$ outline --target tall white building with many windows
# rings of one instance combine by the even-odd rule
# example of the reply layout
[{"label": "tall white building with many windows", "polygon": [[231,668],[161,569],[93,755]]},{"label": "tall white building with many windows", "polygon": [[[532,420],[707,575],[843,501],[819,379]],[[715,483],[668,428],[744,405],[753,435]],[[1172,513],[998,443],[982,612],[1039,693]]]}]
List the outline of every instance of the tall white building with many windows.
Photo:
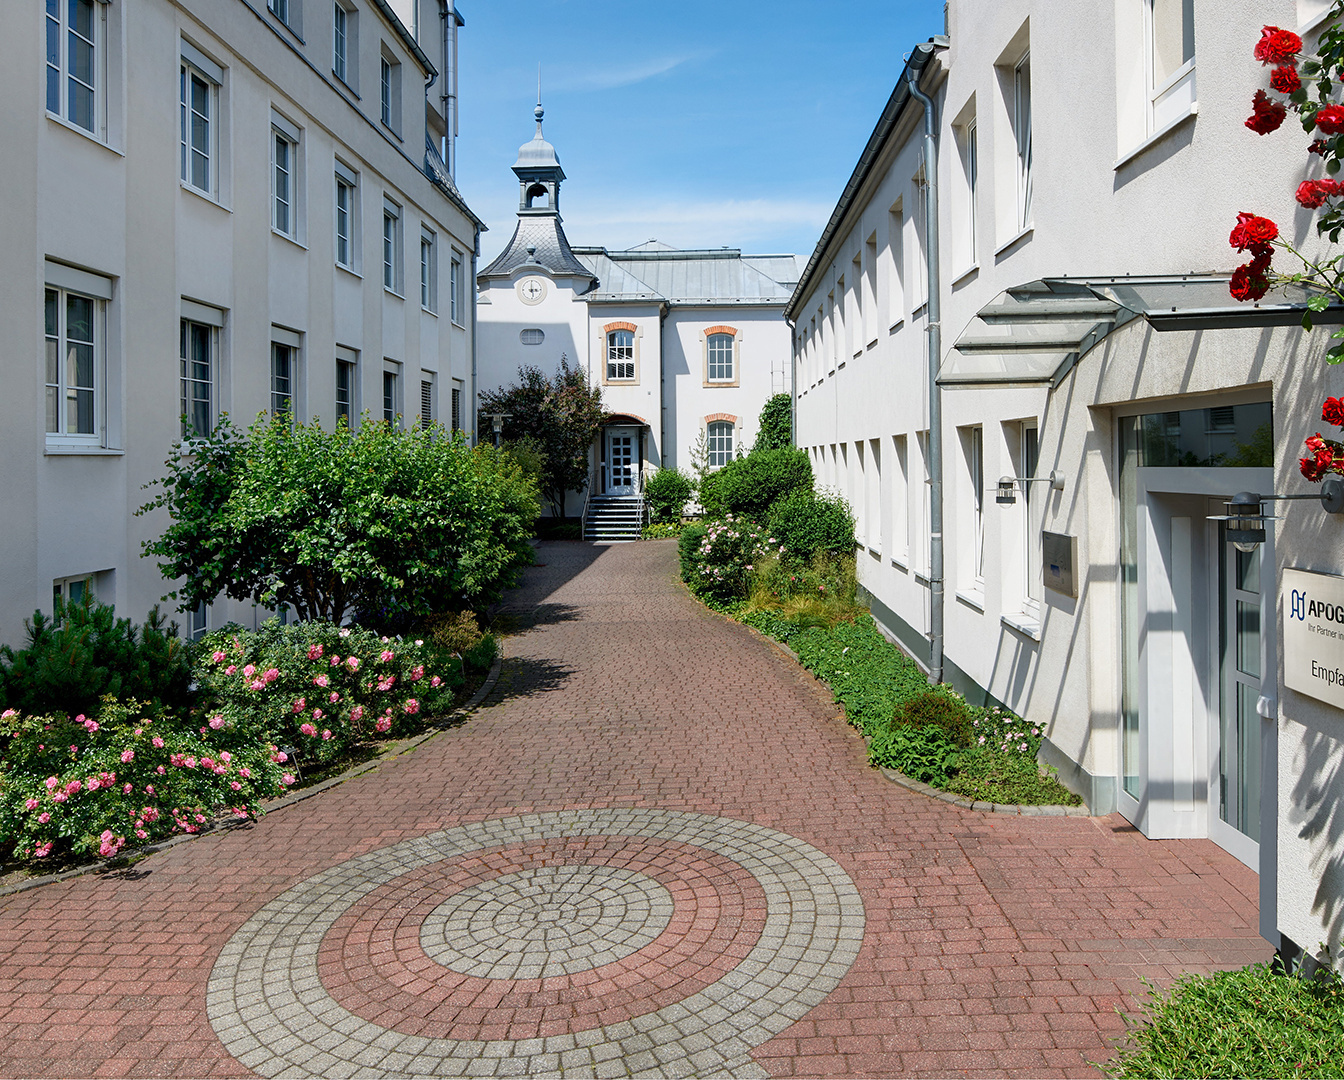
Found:
[{"label": "tall white building with many windows", "polygon": [[[785,311],[793,326],[798,444],[809,450],[820,482],[845,492],[858,518],[858,569],[876,620],[926,666],[979,702],[1004,704],[1047,732],[1043,759],[1099,813],[1119,812],[1149,837],[1206,837],[1260,873],[1262,933],[1290,953],[1344,933],[1344,712],[1290,681],[1292,640],[1283,581],[1290,570],[1344,573],[1344,521],[1324,511],[1298,470],[1301,441],[1320,427],[1321,399],[1344,390],[1343,375],[1322,362],[1329,332],[1302,333],[1303,295],[1272,295],[1254,306],[1230,299],[1227,274],[1242,259],[1227,243],[1240,210],[1271,216],[1296,243],[1313,244],[1313,217],[1292,201],[1310,161],[1300,129],[1261,139],[1243,126],[1254,92],[1269,80],[1251,52],[1267,22],[1313,37],[1330,5],[1316,0],[1118,0],[1104,5],[951,0],[947,35],[915,47]],[[1266,542],[1240,550],[1228,535],[1225,500],[1238,491],[1306,496],[1274,507]]]},{"label": "tall white building with many windows", "polygon": [[[170,587],[139,549],[167,524],[162,512],[134,517],[177,440],[208,433],[225,413],[244,427],[260,413],[287,410],[299,419],[430,418],[469,427],[473,352],[470,280],[480,224],[457,192],[445,161],[453,159],[457,12],[442,0],[378,0],[48,0],[7,5],[0,77],[8,105],[0,116],[5,211],[0,220],[0,321],[10,341],[0,361],[0,557],[0,641],[18,642],[31,611],[90,592],[136,620]],[[183,618],[194,632],[230,617],[250,624],[258,613],[224,600]]]}]

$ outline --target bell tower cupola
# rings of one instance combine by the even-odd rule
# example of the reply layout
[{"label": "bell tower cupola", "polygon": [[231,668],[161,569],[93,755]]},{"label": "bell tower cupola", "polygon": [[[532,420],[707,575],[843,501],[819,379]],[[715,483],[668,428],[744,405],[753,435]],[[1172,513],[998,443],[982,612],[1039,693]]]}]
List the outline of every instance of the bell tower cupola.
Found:
[{"label": "bell tower cupola", "polygon": [[543,136],[542,125],[544,111],[539,99],[534,111],[536,130],[532,140],[520,147],[518,159],[512,169],[520,180],[520,203],[518,212],[520,216],[558,216],[558,198],[560,186],[565,177],[554,148]]}]

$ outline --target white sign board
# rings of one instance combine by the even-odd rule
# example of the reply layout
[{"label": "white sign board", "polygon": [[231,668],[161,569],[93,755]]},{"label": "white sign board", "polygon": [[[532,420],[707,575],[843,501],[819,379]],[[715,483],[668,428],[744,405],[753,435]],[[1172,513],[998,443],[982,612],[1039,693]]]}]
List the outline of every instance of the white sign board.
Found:
[{"label": "white sign board", "polygon": [[1292,689],[1344,710],[1344,577],[1284,568],[1281,593],[1284,605],[1284,634],[1283,649],[1286,685]]}]

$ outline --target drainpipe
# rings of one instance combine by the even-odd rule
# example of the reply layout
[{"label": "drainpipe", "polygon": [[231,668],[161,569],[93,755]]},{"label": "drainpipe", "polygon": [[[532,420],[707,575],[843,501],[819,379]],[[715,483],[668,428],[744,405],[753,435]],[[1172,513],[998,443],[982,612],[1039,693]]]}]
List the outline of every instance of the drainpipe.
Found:
[{"label": "drainpipe", "polygon": [[471,435],[470,444],[474,447],[477,443],[477,426],[479,405],[477,395],[477,356],[478,310],[477,269],[480,250],[480,240],[481,230],[479,224],[475,226],[474,242],[471,263],[471,344],[470,348],[471,364]]},{"label": "drainpipe", "polygon": [[790,367],[789,382],[791,435],[790,444],[796,447],[796,378],[797,358],[795,345],[796,339],[796,323],[786,316],[785,320],[790,332]]},{"label": "drainpipe", "polygon": [[919,89],[917,75],[907,74],[907,82],[911,95],[922,104],[924,111],[924,171],[926,187],[926,254],[929,298],[927,323],[929,400],[930,566],[931,605],[930,624],[929,682],[935,684],[943,682],[945,585],[944,581],[942,424],[940,391],[937,381],[941,350],[937,159],[936,129],[933,100]]},{"label": "drainpipe", "polygon": [[445,0],[441,16],[443,23],[443,47],[444,75],[442,93],[442,108],[445,124],[444,151],[443,157],[449,176],[455,180],[456,155],[455,150],[455,137],[457,133],[457,17],[454,0]]}]

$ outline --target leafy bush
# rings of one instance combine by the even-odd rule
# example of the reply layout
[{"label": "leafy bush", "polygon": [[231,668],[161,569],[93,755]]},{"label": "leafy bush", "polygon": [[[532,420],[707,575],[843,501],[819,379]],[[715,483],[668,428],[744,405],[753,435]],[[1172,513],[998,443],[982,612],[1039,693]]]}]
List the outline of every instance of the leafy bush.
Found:
[{"label": "leafy bush", "polygon": [[650,540],[679,537],[684,529],[683,525],[678,522],[656,522],[644,527],[641,531],[641,539]]},{"label": "leafy bush", "polygon": [[704,478],[700,485],[699,500],[708,518],[723,518],[730,514],[764,522],[773,504],[783,497],[798,491],[810,490],[813,478],[810,461],[806,452],[800,449],[783,448],[755,451],[743,458],[733,460]]},{"label": "leafy bush", "polygon": [[654,523],[678,523],[694,490],[693,480],[678,469],[660,468],[645,482],[644,495]]},{"label": "leafy bush", "polygon": [[689,585],[695,575],[698,565],[696,554],[700,545],[709,532],[707,526],[700,523],[693,523],[684,527],[678,538],[678,545],[681,579]]},{"label": "leafy bush", "polygon": [[730,517],[709,523],[701,540],[689,553],[691,571],[688,583],[697,594],[722,601],[745,598],[748,593],[750,577],[756,562],[768,555],[774,542],[761,527],[748,520]]},{"label": "leafy bush", "polygon": [[760,414],[758,424],[758,434],[752,452],[784,448],[792,446],[792,396],[787,393],[779,393],[767,400]]},{"label": "leafy bush", "polygon": [[363,737],[398,736],[421,725],[418,715],[437,716],[451,710],[454,690],[463,684],[463,661],[454,661],[419,642],[381,638],[370,632],[317,621],[286,626],[270,619],[255,634],[226,628],[205,637],[198,677],[210,710],[219,712],[225,724],[259,724],[277,743],[294,747],[304,765],[333,761]]},{"label": "leafy bush", "polygon": [[944,786],[949,791],[974,800],[1010,804],[1035,805],[1081,805],[1082,799],[1066,788],[1053,776],[1043,775],[1037,762],[1027,755],[972,749],[961,756],[956,774]]},{"label": "leafy bush", "polygon": [[175,592],[184,611],[223,592],[233,599],[292,606],[302,618],[340,622],[348,609],[382,628],[407,624],[411,617],[483,604],[495,599],[533,559],[528,541],[538,510],[536,488],[511,456],[488,447],[473,449],[438,425],[403,429],[365,417],[352,433],[343,420],[330,432],[318,424],[291,424],[287,415],[257,422],[244,436],[223,419],[209,438],[193,441],[189,456],[173,451],[159,495],[138,512],[166,508],[172,520],[161,537],[143,546],[168,579],[185,579]]},{"label": "leafy bush", "polygon": [[936,728],[956,746],[963,749],[972,746],[975,740],[975,730],[970,712],[962,699],[941,689],[931,689],[926,692],[906,700],[896,708],[891,727],[910,727],[918,729]]},{"label": "leafy bush", "polygon": [[789,494],[779,500],[771,509],[768,520],[769,529],[785,546],[786,553],[797,563],[808,564],[820,553],[835,555],[853,555],[856,543],[854,518],[847,503],[840,495],[833,493],[816,494],[810,487]]},{"label": "leafy bush", "polygon": [[479,644],[484,636],[475,613],[470,610],[433,616],[424,621],[424,630],[434,647],[444,654],[464,654]]},{"label": "leafy bush", "polygon": [[136,628],[129,619],[116,619],[113,608],[88,599],[71,605],[57,600],[53,619],[38,611],[25,623],[27,644],[17,652],[7,646],[0,647],[0,708],[11,708],[25,714],[52,713],[98,715],[104,696],[119,701],[139,700],[158,708],[185,708],[190,699],[191,672],[188,647],[178,639],[176,623],[168,626],[157,608],[150,611],[142,627]]},{"label": "leafy bush", "polygon": [[1105,1067],[1123,1080],[1153,1077],[1344,1077],[1344,987],[1338,974],[1322,968],[1314,977],[1285,976],[1277,964],[1263,964],[1205,975],[1184,974],[1166,991],[1151,989],[1144,1010],[1146,1022],[1128,1032],[1128,1041]]},{"label": "leafy bush", "polygon": [[0,779],[0,843],[12,845],[17,858],[48,858],[59,846],[77,854],[116,855],[127,842],[142,843],[176,831],[196,832],[215,814],[226,809],[243,818],[258,813],[260,800],[280,794],[294,778],[285,773],[275,747],[263,737],[251,717],[238,724],[212,719],[197,730],[178,716],[148,714],[135,704],[107,701],[97,720],[80,716],[26,716],[9,709],[0,718]]},{"label": "leafy bush", "polygon": [[869,749],[869,759],[872,764],[894,769],[914,779],[944,788],[953,774],[961,754],[959,746],[938,726],[919,727],[892,725],[874,737]]}]

